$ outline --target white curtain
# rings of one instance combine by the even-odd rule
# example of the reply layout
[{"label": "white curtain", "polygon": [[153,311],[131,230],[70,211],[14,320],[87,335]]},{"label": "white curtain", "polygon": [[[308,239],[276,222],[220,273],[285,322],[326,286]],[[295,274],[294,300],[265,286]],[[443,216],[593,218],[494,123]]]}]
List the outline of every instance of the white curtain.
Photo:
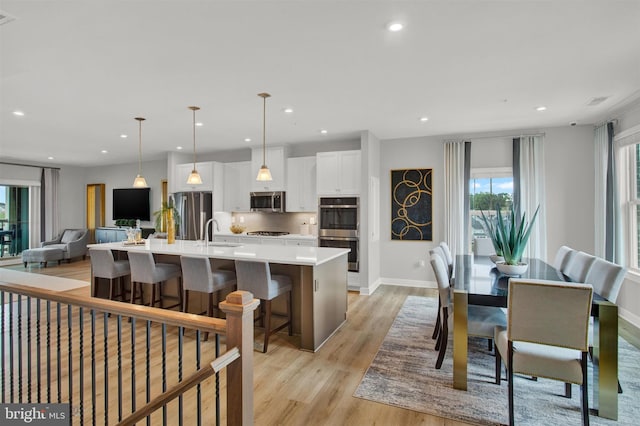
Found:
[{"label": "white curtain", "polygon": [[523,257],[533,257],[541,259],[547,259],[546,240],[546,218],[545,195],[543,136],[521,136],[520,141],[520,156],[519,160],[520,174],[520,213],[526,213],[526,219],[529,223],[539,205],[539,212]]},{"label": "white curtain", "polygon": [[606,187],[607,165],[608,154],[607,137],[608,139],[606,123],[595,128],[595,210],[594,214],[595,224],[595,255],[602,258],[605,258],[606,230]]},{"label": "white curtain", "polygon": [[453,254],[469,254],[470,248],[465,243],[465,181],[465,141],[454,141],[452,142],[445,142],[444,146],[445,166],[445,210],[444,214],[445,238]]},{"label": "white curtain", "polygon": [[29,248],[33,248],[40,247],[41,237],[41,195],[40,186],[33,185],[29,187]]},{"label": "white curtain", "polygon": [[49,240],[57,236],[59,232],[58,198],[59,178],[59,169],[44,168],[42,180],[43,202],[41,206],[41,218],[44,229],[41,236],[43,240]]}]

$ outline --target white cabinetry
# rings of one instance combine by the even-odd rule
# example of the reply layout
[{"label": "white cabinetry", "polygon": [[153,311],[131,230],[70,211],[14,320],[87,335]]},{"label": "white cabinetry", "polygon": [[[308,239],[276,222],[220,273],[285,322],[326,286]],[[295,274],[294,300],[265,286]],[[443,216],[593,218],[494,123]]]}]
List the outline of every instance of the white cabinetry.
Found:
[{"label": "white cabinetry", "polygon": [[250,197],[252,173],[250,160],[245,162],[224,163],[224,211],[233,212],[250,212]]},{"label": "white cabinetry", "polygon": [[317,153],[316,157],[317,161],[317,195],[360,195],[360,187],[361,153],[358,149],[351,151],[325,152]]},{"label": "white cabinetry", "polygon": [[223,205],[224,177],[224,168],[222,163],[216,162],[197,162],[196,168],[201,177],[203,183],[199,185],[191,185],[187,184],[187,179],[193,169],[193,163],[181,164],[177,165],[174,174],[175,181],[171,185],[171,193],[182,192],[188,192],[211,191],[213,194],[213,209],[217,211],[222,209]]},{"label": "white cabinetry", "polygon": [[257,174],[263,163],[263,152],[262,148],[252,148],[251,174],[250,172],[252,191],[260,192],[261,191],[281,191],[285,190],[286,178],[286,151],[284,147],[271,147],[266,149],[265,162],[271,173],[273,180],[264,182],[255,180]]},{"label": "white cabinetry", "polygon": [[316,157],[312,156],[306,157],[291,158],[287,159],[287,176],[286,199],[286,212],[317,212],[317,204],[316,181],[317,177],[316,164]]}]

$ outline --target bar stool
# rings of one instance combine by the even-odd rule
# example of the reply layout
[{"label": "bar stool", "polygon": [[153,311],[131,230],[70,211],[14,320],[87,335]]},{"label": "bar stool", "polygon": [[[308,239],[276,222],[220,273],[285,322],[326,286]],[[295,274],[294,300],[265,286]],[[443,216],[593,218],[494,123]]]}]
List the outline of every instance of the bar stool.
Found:
[{"label": "bar stool", "polygon": [[124,300],[124,277],[131,275],[129,260],[114,260],[113,254],[110,249],[100,248],[90,248],[89,252],[92,270],[93,280],[93,297],[97,297],[98,278],[109,279],[109,299],[113,300],[115,296],[113,282],[115,279],[119,285],[121,300]]},{"label": "bar stool", "polygon": [[[203,293],[208,293],[208,300],[207,315],[212,318],[214,309],[213,298],[215,293],[220,303],[220,292],[225,289],[234,289],[236,285],[236,275],[233,271],[221,270],[212,271],[210,260],[204,257],[200,257],[180,256],[183,276],[182,275],[183,296],[182,312],[188,312],[189,291],[195,291]],[[208,332],[205,333],[204,340],[208,340]],[[215,307],[219,315],[220,313],[219,308]]]},{"label": "bar stool", "polygon": [[[235,264],[238,290],[250,291],[254,296],[264,302],[264,314],[263,314],[265,333],[263,349],[263,353],[267,352],[269,336],[288,326],[288,333],[292,336],[292,282],[290,276],[280,275],[272,275],[270,271],[270,266],[268,262],[260,261],[235,260]],[[271,327],[271,301],[280,295],[288,292],[287,303],[287,321],[272,330]]]},{"label": "bar stool", "polygon": [[[178,294],[179,304],[168,307],[169,308],[182,305],[182,285],[181,281],[182,273],[181,269],[179,265],[163,263],[156,263],[152,253],[148,252],[129,251],[128,254],[131,270],[131,303],[134,303],[136,296],[136,286],[140,291],[140,299],[143,303],[143,297],[142,284],[151,284],[151,296],[149,306],[154,306],[156,302],[162,302],[162,289],[159,284],[173,278],[178,278],[179,284]],[[160,299],[156,301],[156,288],[157,286]]]}]

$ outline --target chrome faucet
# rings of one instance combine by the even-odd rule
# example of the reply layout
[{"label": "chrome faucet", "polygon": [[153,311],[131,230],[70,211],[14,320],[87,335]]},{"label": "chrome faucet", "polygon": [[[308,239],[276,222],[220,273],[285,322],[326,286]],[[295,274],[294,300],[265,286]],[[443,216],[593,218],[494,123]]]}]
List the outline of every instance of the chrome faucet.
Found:
[{"label": "chrome faucet", "polygon": [[[204,235],[205,242],[205,246],[209,246],[209,235],[208,231],[210,223],[215,223],[215,229],[219,232],[220,230],[218,221],[214,218],[210,218],[206,223],[204,229],[205,237]],[[212,226],[212,236],[211,240],[213,241],[214,229]]]}]

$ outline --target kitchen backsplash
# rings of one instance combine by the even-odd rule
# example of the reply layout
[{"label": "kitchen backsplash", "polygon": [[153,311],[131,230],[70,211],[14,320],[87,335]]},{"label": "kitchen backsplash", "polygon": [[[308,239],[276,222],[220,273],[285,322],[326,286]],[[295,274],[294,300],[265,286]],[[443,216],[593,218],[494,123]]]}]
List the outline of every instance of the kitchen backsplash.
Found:
[{"label": "kitchen backsplash", "polygon": [[[306,224],[317,223],[317,215],[313,213],[233,213],[232,215],[236,224],[240,224],[242,219],[246,228],[245,232],[258,231],[284,231],[293,234],[300,234],[301,230],[300,226]],[[309,233],[313,233],[313,227],[309,227]],[[228,232],[228,230],[222,231],[220,232]]]}]

